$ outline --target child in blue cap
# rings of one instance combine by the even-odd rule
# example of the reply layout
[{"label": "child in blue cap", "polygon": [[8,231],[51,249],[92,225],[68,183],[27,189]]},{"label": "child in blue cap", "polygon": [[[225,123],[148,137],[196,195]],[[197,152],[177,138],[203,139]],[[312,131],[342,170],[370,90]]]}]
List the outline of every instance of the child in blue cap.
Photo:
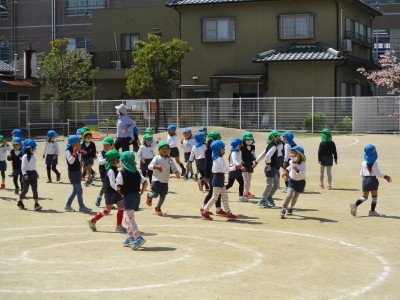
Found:
[{"label": "child in blue cap", "polygon": [[226,214],[226,219],[235,219],[239,216],[232,214],[231,210],[229,206],[229,200],[224,183],[225,179],[225,172],[233,171],[237,169],[241,169],[242,165],[234,166],[227,166],[222,156],[225,154],[225,144],[221,140],[217,140],[212,142],[210,146],[212,151],[212,158],[213,162],[212,169],[213,176],[212,177],[213,194],[211,198],[204,207],[201,216],[205,219],[212,220],[209,211],[211,207],[217,200],[220,195],[223,203]]},{"label": "child in blue cap", "polygon": [[24,140],[22,151],[22,158],[21,169],[23,181],[22,185],[22,189],[17,206],[21,209],[26,209],[23,201],[29,189],[30,185],[32,190],[35,204],[34,205],[34,210],[38,211],[42,209],[42,207],[38,202],[38,190],[37,186],[38,182],[38,175],[36,167],[36,147],[38,146],[35,141],[31,139]]},{"label": "child in blue cap", "polygon": [[[203,191],[203,185],[205,185],[204,179],[205,177],[206,159],[205,157],[207,149],[207,145],[205,143],[205,134],[202,132],[200,132],[195,134],[195,142],[193,147],[192,148],[191,153],[189,158],[190,164],[190,168],[192,168],[192,164],[194,160],[195,161],[197,170],[197,173],[200,173],[200,178],[196,178],[200,191]],[[197,174],[194,176],[197,177]]]},{"label": "child in blue cap", "polygon": [[2,182],[0,186],[0,189],[4,189],[5,187],[5,172],[7,169],[7,152],[12,150],[11,149],[11,148],[2,135],[0,135],[0,168],[2,180]]},{"label": "child in blue cap", "polygon": [[[245,170],[244,166],[243,168],[237,169],[228,173],[228,183],[226,186],[226,190],[227,190],[232,187],[235,181],[236,180],[239,184],[239,201],[244,202],[248,202],[247,198],[243,196],[244,188],[244,182],[242,174],[242,169]],[[242,139],[238,138],[235,138],[231,140],[231,144],[232,148],[229,150],[231,151],[229,157],[229,165],[237,167],[238,166],[243,166],[242,155],[240,148],[242,144]]]},{"label": "child in blue cap", "polygon": [[168,135],[167,137],[167,141],[169,145],[170,150],[170,154],[169,155],[171,158],[175,158],[176,163],[181,167],[182,171],[181,175],[184,176],[186,172],[185,166],[181,163],[180,159],[180,155],[178,147],[178,139],[176,135],[176,129],[177,129],[176,125],[169,125],[167,128]]},{"label": "child in blue cap", "polygon": [[47,137],[45,145],[43,151],[42,155],[45,160],[48,179],[47,183],[52,183],[51,173],[51,169],[56,175],[56,180],[60,182],[61,175],[59,171],[57,170],[58,158],[60,152],[58,142],[57,144],[56,139],[58,135],[56,131],[52,130],[51,130],[47,132]]},{"label": "child in blue cap", "polygon": [[[282,139],[284,143],[284,161],[282,167],[285,171],[289,164],[291,151],[290,151],[293,147],[297,146],[293,139],[294,139],[294,135],[291,131],[287,131],[282,134]],[[282,173],[286,176],[282,176],[285,182],[285,187],[281,189],[283,192],[287,192],[289,179],[286,175],[286,172]]]},{"label": "child in blue cap", "polygon": [[195,141],[193,137],[191,129],[187,128],[183,130],[183,136],[185,137],[180,140],[182,149],[183,147],[184,155],[184,161],[185,159],[187,173],[183,175],[184,180],[185,179],[192,178],[194,175],[193,170],[190,164],[189,160],[192,149],[194,145]]},{"label": "child in blue cap", "polygon": [[21,138],[19,137],[14,137],[11,142],[13,147],[13,148],[10,153],[7,157],[7,160],[12,162],[13,178],[14,185],[15,187],[14,194],[18,195],[20,190],[19,182],[21,185],[21,189],[22,187],[22,174],[21,170],[22,158],[22,145],[23,143]]},{"label": "child in blue cap", "polygon": [[378,177],[384,178],[389,184],[392,180],[391,177],[382,173],[379,169],[377,161],[378,156],[375,145],[368,144],[364,149],[364,160],[361,165],[360,176],[363,178],[362,183],[362,188],[363,196],[354,203],[350,204],[351,213],[355,218],[357,214],[357,207],[361,204],[368,199],[369,192],[372,196],[371,209],[369,212],[369,216],[380,216],[382,215],[375,211],[377,203],[379,182],[377,178]]}]

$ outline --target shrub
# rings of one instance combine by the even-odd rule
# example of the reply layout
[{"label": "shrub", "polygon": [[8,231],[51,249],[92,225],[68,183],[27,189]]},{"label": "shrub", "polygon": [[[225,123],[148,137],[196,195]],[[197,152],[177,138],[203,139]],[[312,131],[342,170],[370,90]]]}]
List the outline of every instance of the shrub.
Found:
[{"label": "shrub", "polygon": [[[314,128],[313,129],[319,131],[323,129],[327,126],[327,116],[323,113],[317,112],[319,113],[312,114],[308,114],[308,116],[304,119],[303,124],[304,129],[311,131],[312,130],[312,124],[315,126],[313,126]],[[314,123],[312,123],[312,119],[313,117],[314,119]]]},{"label": "shrub", "polygon": [[341,122],[339,122],[334,125],[334,129],[335,131],[344,132],[351,132],[352,130],[352,121],[351,117],[344,117]]}]

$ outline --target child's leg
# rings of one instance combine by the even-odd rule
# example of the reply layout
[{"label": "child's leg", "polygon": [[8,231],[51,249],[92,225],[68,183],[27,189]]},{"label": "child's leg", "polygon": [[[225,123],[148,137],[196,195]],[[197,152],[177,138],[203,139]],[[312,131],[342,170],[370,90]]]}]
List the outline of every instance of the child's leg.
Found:
[{"label": "child's leg", "polygon": [[266,185],[262,194],[261,199],[264,200],[268,197],[272,189],[273,185],[274,177],[266,177]]},{"label": "child's leg", "polygon": [[225,212],[229,214],[231,211],[229,205],[229,200],[228,195],[226,190],[227,189],[223,187],[221,190],[221,194],[220,195],[222,202],[223,203]]},{"label": "child's leg", "polygon": [[149,170],[147,171],[148,175],[150,184],[152,182],[152,178],[153,172],[152,170]]},{"label": "child's leg", "polygon": [[118,209],[116,219],[116,225],[117,227],[121,225],[122,223],[123,218],[124,214],[124,205],[122,200],[121,200],[117,202],[117,207]]},{"label": "child's leg", "polygon": [[18,182],[18,177],[21,176],[17,174],[13,174],[13,181],[15,188],[16,192],[18,189],[18,192],[20,188]]},{"label": "child's leg", "polygon": [[99,211],[91,220],[92,223],[95,223],[102,218],[110,213],[112,209],[112,205],[106,204],[106,208],[102,210]]},{"label": "child's leg", "polygon": [[297,201],[300,194],[300,193],[295,191],[293,196],[292,199],[291,203],[291,207],[292,209],[295,205]]},{"label": "child's leg", "polygon": [[87,181],[88,181],[90,182],[92,178],[92,171],[91,173],[92,169],[91,171],[92,166],[90,165],[86,166],[85,166],[87,177]]},{"label": "child's leg", "polygon": [[51,165],[47,164],[46,166],[47,176],[50,182],[51,180]]},{"label": "child's leg", "polygon": [[270,197],[274,197],[273,196],[279,187],[279,182],[280,184],[279,177],[280,176],[276,175],[273,178],[273,182],[271,190],[268,196]]},{"label": "child's leg", "polygon": [[355,204],[357,205],[355,206],[358,206],[368,199],[369,191],[363,191],[363,196],[358,199]]},{"label": "child's leg", "polygon": [[239,183],[239,196],[243,196],[244,188],[244,182],[243,177],[240,177],[235,180]]},{"label": "child's leg", "polygon": [[24,180],[22,185],[22,189],[20,195],[20,200],[21,202],[24,198],[25,200],[26,195],[29,190],[29,182],[28,180]]},{"label": "child's leg", "polygon": [[225,186],[226,190],[230,189],[233,185],[235,181],[235,178],[228,178],[228,184]]},{"label": "child's leg", "polygon": [[52,165],[52,167],[51,167],[53,172],[55,173],[58,178],[60,175],[60,173],[57,169],[57,165]]},{"label": "child's leg", "polygon": [[75,188],[78,201],[79,206],[80,208],[84,208],[85,206],[83,202],[83,191],[81,183],[76,183],[78,184],[74,184],[74,188]]},{"label": "child's leg", "polygon": [[[28,183],[30,183],[33,194],[33,196],[35,203],[38,203],[38,183],[37,178],[32,179],[28,180],[31,181]],[[36,175],[31,175],[34,176]]]},{"label": "child's leg", "polygon": [[378,194],[378,190],[373,190],[375,191],[371,191],[372,198],[371,207],[371,211],[375,211],[375,210],[377,203]]},{"label": "child's leg", "polygon": [[251,178],[250,174],[252,173],[249,172],[243,172],[244,189],[244,194],[246,194],[246,195],[250,193],[250,182]]},{"label": "child's leg", "polygon": [[66,207],[70,207],[71,206],[74,199],[77,194],[77,190],[74,183],[73,185],[72,183],[72,191],[70,195],[67,200],[66,204],[65,205]]},{"label": "child's leg", "polygon": [[[223,188],[217,187],[213,187],[213,191],[211,199],[210,199],[204,207],[204,212],[208,212],[211,207],[217,200],[220,196]],[[211,188],[210,189],[211,191]],[[226,192],[226,189],[225,190]]]},{"label": "child's leg", "polygon": [[125,211],[125,221],[127,225],[127,237],[130,238],[134,238],[136,239],[140,237],[139,230],[137,225],[135,221],[134,214],[135,211],[130,209]]},{"label": "child's leg", "polygon": [[1,171],[2,183],[4,186],[5,182],[5,171]]},{"label": "child's leg", "polygon": [[287,191],[287,195],[284,202],[282,206],[282,210],[286,209],[287,208],[295,193],[295,190],[293,188],[289,187]]},{"label": "child's leg", "polygon": [[328,185],[330,188],[332,181],[332,166],[328,166],[326,167],[327,171],[327,175]]},{"label": "child's leg", "polygon": [[325,166],[321,165],[320,166],[320,186],[323,187],[324,178]]},{"label": "child's leg", "polygon": [[146,169],[142,168],[141,170],[142,172],[142,176],[146,178],[146,177],[148,173],[148,169]]},{"label": "child's leg", "polygon": [[154,208],[158,208],[161,209],[161,207],[163,204],[165,200],[166,196],[166,194],[160,194],[159,200],[156,207]]}]

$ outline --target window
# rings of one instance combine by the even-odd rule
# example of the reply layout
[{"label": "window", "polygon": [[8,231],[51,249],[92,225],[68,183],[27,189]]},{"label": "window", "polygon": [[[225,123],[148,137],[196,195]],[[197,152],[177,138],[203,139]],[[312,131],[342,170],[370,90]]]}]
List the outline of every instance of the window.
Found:
[{"label": "window", "polygon": [[136,50],[137,48],[137,46],[135,44],[135,42],[139,41],[140,37],[140,34],[138,33],[134,33],[136,34],[122,34],[121,37],[121,50]]},{"label": "window", "polygon": [[80,49],[85,52],[90,52],[92,49],[92,39],[88,37],[86,38],[76,38],[76,49]]},{"label": "window", "polygon": [[203,20],[203,42],[216,42],[235,41],[236,39],[235,18],[208,18]]},{"label": "window", "polygon": [[66,0],[66,15],[69,16],[78,16],[91,15],[91,13],[92,9],[105,8],[107,7],[107,0]]},{"label": "window", "polygon": [[8,42],[6,41],[0,41],[0,61],[7,62],[9,62],[9,49]]},{"label": "window", "polygon": [[308,14],[304,14],[300,15],[281,15],[279,18],[279,39],[309,39],[314,38],[314,22],[315,16]]},{"label": "window", "polygon": [[8,9],[7,0],[0,0],[0,7],[1,5],[0,12],[0,20],[7,20],[8,18]]}]

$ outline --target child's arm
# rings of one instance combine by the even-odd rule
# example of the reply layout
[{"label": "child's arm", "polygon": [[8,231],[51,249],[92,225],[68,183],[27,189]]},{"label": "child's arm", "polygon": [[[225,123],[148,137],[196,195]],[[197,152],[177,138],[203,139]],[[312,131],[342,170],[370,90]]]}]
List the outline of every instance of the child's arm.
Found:
[{"label": "child's arm", "polygon": [[337,162],[338,158],[337,151],[335,143],[332,141],[333,152],[335,163],[335,164],[339,163]]},{"label": "child's arm", "polygon": [[372,170],[374,174],[378,177],[383,178],[388,182],[391,182],[392,180],[390,176],[383,174],[380,170],[378,166],[378,164],[379,163],[375,162],[372,167]]},{"label": "child's arm", "polygon": [[119,172],[118,173],[116,180],[115,180],[117,191],[121,196],[123,196],[122,191],[122,187],[124,183],[122,174],[123,173]]},{"label": "child's arm", "polygon": [[28,160],[27,162],[27,157],[25,154],[22,158],[21,171],[24,178],[24,179],[28,180],[29,178],[27,174],[26,168],[27,166]]},{"label": "child's arm", "polygon": [[172,172],[175,174],[177,179],[180,179],[180,173],[177,168],[175,164],[171,158],[170,159],[170,164]]},{"label": "child's arm", "polygon": [[57,142],[55,142],[56,149],[55,154],[55,156],[59,156],[60,150],[59,151],[59,146]]},{"label": "child's arm", "polygon": [[42,155],[43,159],[44,159],[47,153],[47,141],[44,145]]},{"label": "child's arm", "polygon": [[142,189],[141,187],[140,195],[141,195],[146,191],[148,184],[148,183],[145,178],[145,176],[144,178],[141,174],[141,179]]},{"label": "child's arm", "polygon": [[13,156],[13,152],[10,152],[8,156],[7,155],[7,160],[10,161],[12,160]]},{"label": "child's arm", "polygon": [[106,162],[106,160],[103,156],[101,151],[100,153],[99,151],[98,156],[99,165],[104,165]]},{"label": "child's arm", "polygon": [[110,168],[107,172],[107,175],[109,179],[110,185],[115,191],[118,191],[116,184],[116,180],[114,171],[111,169]]},{"label": "child's arm", "polygon": [[161,165],[158,165],[158,158],[156,155],[152,160],[148,166],[148,169],[151,170],[157,170],[161,172],[162,172],[162,168]]}]

